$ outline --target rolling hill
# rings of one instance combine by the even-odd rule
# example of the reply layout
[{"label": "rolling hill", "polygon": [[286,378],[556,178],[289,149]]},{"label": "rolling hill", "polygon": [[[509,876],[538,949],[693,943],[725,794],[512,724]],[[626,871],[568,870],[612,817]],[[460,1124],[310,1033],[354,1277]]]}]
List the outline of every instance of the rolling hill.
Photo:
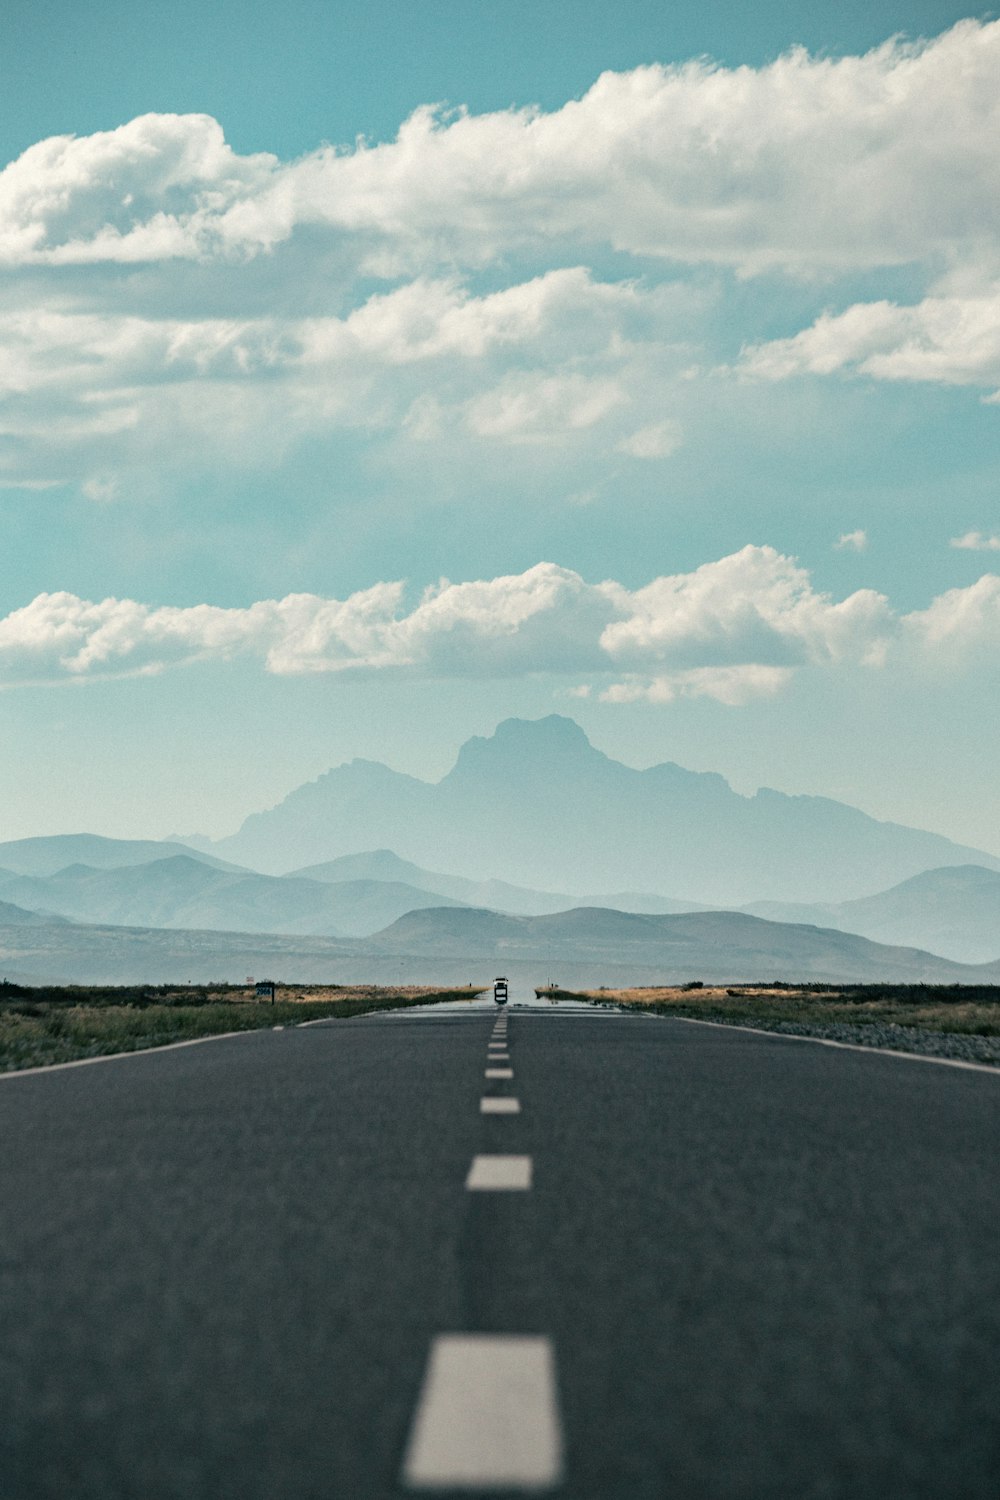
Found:
[{"label": "rolling hill", "polygon": [[0,872],[0,897],[36,912],[51,912],[81,922],[147,927],[188,928],[300,935],[359,936],[375,932],[408,911],[420,906],[454,904],[448,899],[398,882],[348,881],[332,884],[306,879],[278,878],[232,867],[217,867],[180,851],[145,864],[100,870],[79,863],[42,877]]},{"label": "rolling hill", "polygon": [[212,867],[222,869],[239,869],[209,852],[187,847],[172,841],[114,839],[92,834],[45,835],[0,843],[0,870],[24,875],[45,877],[77,864],[97,869],[110,869],[145,864],[180,854]]},{"label": "rolling hill", "polygon": [[[376,881],[400,881],[426,892],[450,898],[462,904],[521,914],[538,915],[563,911],[581,903],[579,895],[539,891],[495,879],[476,880],[424,869],[386,849],[349,855],[291,872],[293,876],[336,882],[360,878]],[[698,909],[696,904],[646,892],[624,892],[587,894],[584,904],[630,911],[641,911],[664,914]]]},{"label": "rolling hill", "polygon": [[962,963],[987,962],[1000,951],[1000,872],[977,865],[959,865],[926,871],[875,895],[839,903],[816,904],[764,902],[749,904],[744,910],[775,921],[812,923],[860,934],[882,943],[920,946]]},{"label": "rolling hill", "polygon": [[[381,952],[396,951],[410,955],[475,956],[501,967],[515,963],[586,966],[613,975],[618,966],[641,965],[673,979],[787,978],[863,982],[887,979],[909,982],[962,982],[955,972],[961,969],[965,982],[985,982],[977,968],[971,970],[915,948],[883,945],[850,933],[802,924],[779,923],[732,911],[708,911],[661,916],[579,907],[553,916],[520,917],[470,909],[413,911],[367,942]],[[1000,960],[986,966],[1000,978]]]},{"label": "rolling hill", "polygon": [[64,924],[67,919],[48,914],[26,909],[5,901],[0,900],[0,927],[13,926],[41,926],[55,923]]},{"label": "rolling hill", "polygon": [[528,986],[555,979],[566,987],[677,982],[695,979],[718,982],[773,979],[857,982],[999,983],[1000,961],[981,966],[958,965],[912,948],[883,946],[852,934],[804,925],[774,923],[742,913],[713,911],[660,917],[581,908],[553,916],[523,917],[465,908],[430,908],[409,913],[370,938],[349,940],[306,936],[57,923],[0,923],[0,970],[31,981],[94,983],[243,981],[248,973],[293,981],[416,983],[485,983],[499,971]]}]

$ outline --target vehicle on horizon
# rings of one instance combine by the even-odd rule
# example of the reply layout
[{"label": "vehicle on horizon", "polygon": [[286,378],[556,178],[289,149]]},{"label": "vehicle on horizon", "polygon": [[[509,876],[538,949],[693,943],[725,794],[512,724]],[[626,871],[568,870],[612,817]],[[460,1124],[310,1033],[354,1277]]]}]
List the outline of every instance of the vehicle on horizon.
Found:
[{"label": "vehicle on horizon", "polygon": [[508,990],[507,980],[505,976],[500,976],[495,979],[493,990],[495,1002],[499,1005],[507,1004]]}]

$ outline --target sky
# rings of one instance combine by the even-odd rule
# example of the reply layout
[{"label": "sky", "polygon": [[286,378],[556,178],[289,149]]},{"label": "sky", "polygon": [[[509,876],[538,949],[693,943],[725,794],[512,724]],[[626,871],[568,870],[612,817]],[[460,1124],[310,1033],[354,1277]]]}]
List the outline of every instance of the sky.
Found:
[{"label": "sky", "polygon": [[602,750],[636,767],[667,760],[724,774],[737,789],[820,794],[999,853],[1000,412],[1000,21],[949,3],[703,3],[465,0],[120,3],[10,0],[0,48],[0,839],[83,830],[123,837],[224,833],[331,766],[360,755],[433,780],[447,772],[462,741],[510,716],[572,715]]}]

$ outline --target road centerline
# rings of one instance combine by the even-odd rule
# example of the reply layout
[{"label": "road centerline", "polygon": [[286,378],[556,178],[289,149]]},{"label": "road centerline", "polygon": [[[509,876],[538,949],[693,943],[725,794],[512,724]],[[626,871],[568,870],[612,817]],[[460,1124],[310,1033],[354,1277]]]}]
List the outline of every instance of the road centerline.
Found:
[{"label": "road centerline", "polygon": [[530,1155],[481,1154],[474,1157],[466,1179],[466,1189],[473,1191],[498,1191],[527,1190],[531,1188],[533,1176],[533,1161]]},{"label": "road centerline", "polygon": [[403,1482],[412,1489],[478,1487],[543,1490],[556,1485],[562,1477],[562,1440],[555,1379],[555,1361],[551,1342],[545,1337],[522,1335],[452,1335],[439,1335],[433,1343],[403,1465]]},{"label": "road centerline", "polygon": [[498,1096],[483,1096],[480,1103],[480,1110],[482,1114],[520,1114],[520,1102],[517,1098]]}]

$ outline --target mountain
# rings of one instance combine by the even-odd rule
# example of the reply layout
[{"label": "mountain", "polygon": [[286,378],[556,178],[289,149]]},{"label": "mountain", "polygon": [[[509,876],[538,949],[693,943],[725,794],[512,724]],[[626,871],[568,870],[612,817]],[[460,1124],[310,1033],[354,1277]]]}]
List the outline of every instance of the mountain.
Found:
[{"label": "mountain", "polygon": [[986,963],[1000,951],[1000,872],[977,865],[957,865],[926,871],[873,896],[832,904],[761,902],[746,906],[745,911],[776,921],[813,923],[861,934],[882,943],[920,946],[962,963]]},{"label": "mountain", "polygon": [[[580,897],[569,894],[539,891],[495,879],[477,880],[426,870],[386,849],[349,855],[291,872],[293,876],[335,882],[360,878],[375,881],[402,881],[423,891],[452,899],[462,904],[521,914],[537,915],[564,911],[580,903]],[[625,891],[607,894],[587,895],[585,904],[622,910],[667,913],[698,909],[695,904],[649,893]],[[434,903],[420,902],[414,906]]]},{"label": "mountain", "polygon": [[487,875],[544,891],[645,890],[670,894],[679,890],[698,906],[735,906],[758,900],[838,901],[868,894],[874,886],[888,887],[930,868],[972,863],[1000,871],[1000,859],[926,832],[876,820],[853,808],[826,798],[788,795],[765,788],[745,798],[717,774],[693,772],[669,762],[642,771],[629,768],[595,749],[574,721],[555,715],[536,721],[506,720],[490,738],[472,738],[462,747],[452,771],[432,785],[370,761],[351,761],[290,793],[276,808],[250,816],[236,835],[211,845],[212,853],[267,871],[298,869],[383,845],[423,868],[443,868],[477,882]]},{"label": "mountain", "polygon": [[860,982],[999,983],[1000,961],[977,967],[955,964],[911,948],[883,946],[854,935],[802,925],[774,923],[733,911],[651,916],[582,908],[553,916],[522,917],[464,908],[431,908],[410,913],[367,939],[337,940],[322,937],[57,923],[0,925],[1,972],[35,982],[123,983],[243,981],[248,973],[293,981],[402,983],[486,983],[500,971],[524,987],[554,979],[566,987],[677,982],[696,978],[716,982],[773,979]]},{"label": "mountain", "polygon": [[448,899],[399,882],[353,881],[330,884],[315,880],[271,877],[233,867],[216,867],[195,856],[179,853],[144,864],[101,870],[77,863],[48,876],[24,876],[0,871],[0,896],[36,911],[50,912],[82,922],[149,927],[213,929],[245,932],[360,936],[377,931],[417,906],[454,904]]},{"label": "mountain", "polygon": [[621,967],[642,965],[667,981],[697,978],[714,981],[778,978],[839,982],[864,982],[887,979],[902,982],[990,982],[985,971],[1000,978],[1000,960],[979,968],[955,964],[915,948],[879,944],[853,934],[801,924],[780,924],[737,912],[715,911],[655,916],[583,907],[551,916],[521,917],[461,908],[450,912],[431,909],[411,912],[367,942],[380,951],[489,961],[501,969],[517,964],[586,966],[612,983]]},{"label": "mountain", "polygon": [[170,841],[134,840],[120,840],[89,834],[74,834],[36,837],[0,843],[0,869],[30,876],[48,876],[77,863],[101,870],[143,864],[181,853],[215,868],[238,868],[207,852],[198,852]]},{"label": "mountain", "polygon": [[0,927],[13,926],[31,926],[48,925],[52,923],[63,923],[65,919],[48,914],[25,909],[13,904],[0,900]]}]

